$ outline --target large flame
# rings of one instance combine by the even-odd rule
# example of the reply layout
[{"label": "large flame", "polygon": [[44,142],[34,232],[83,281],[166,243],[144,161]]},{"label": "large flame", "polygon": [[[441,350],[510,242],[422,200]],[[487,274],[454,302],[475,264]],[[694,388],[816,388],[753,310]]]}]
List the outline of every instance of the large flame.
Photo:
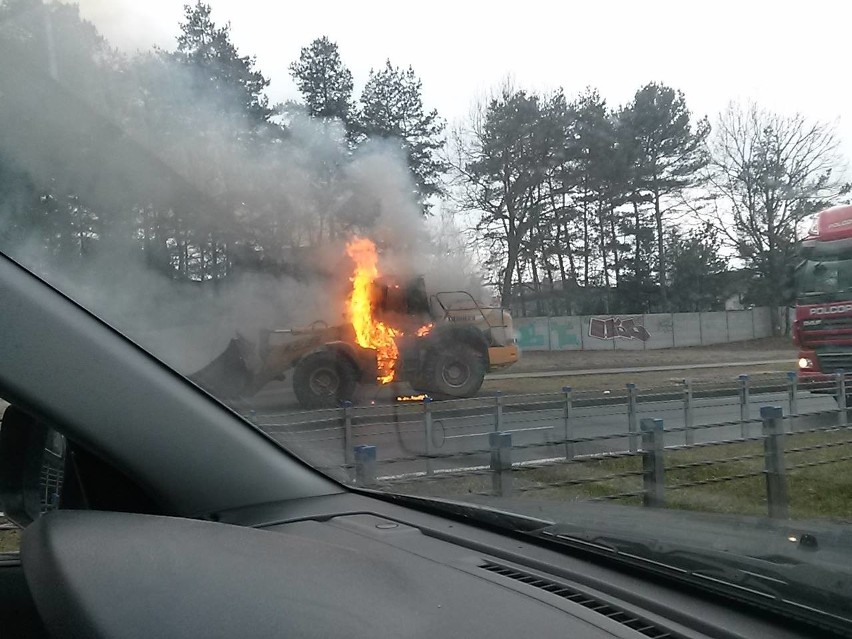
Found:
[{"label": "large flame", "polygon": [[347,253],[355,263],[355,271],[351,279],[353,286],[347,305],[348,315],[354,329],[358,344],[365,348],[375,349],[377,353],[378,375],[377,379],[382,385],[394,380],[395,366],[400,353],[394,339],[402,332],[374,319],[371,301],[372,284],[379,274],[378,267],[378,257],[375,245],[370,239],[357,237],[347,243]]}]

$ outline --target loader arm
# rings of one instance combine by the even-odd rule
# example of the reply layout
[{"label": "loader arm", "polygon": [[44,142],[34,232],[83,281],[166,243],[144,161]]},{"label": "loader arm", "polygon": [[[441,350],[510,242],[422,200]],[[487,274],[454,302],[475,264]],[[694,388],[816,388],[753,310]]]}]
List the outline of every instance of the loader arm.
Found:
[{"label": "loader arm", "polygon": [[299,337],[286,343],[269,346],[265,354],[261,355],[262,363],[246,390],[246,394],[250,396],[255,394],[271,381],[293,367],[304,356],[330,342],[340,341],[343,337],[345,327],[339,326],[335,326],[315,330],[295,331],[290,333]]}]

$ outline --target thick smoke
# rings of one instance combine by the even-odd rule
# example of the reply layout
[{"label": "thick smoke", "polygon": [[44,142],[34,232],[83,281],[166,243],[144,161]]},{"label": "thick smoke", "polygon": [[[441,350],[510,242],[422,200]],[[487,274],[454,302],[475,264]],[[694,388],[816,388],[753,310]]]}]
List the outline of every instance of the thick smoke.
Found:
[{"label": "thick smoke", "polygon": [[[37,69],[20,66],[21,76],[0,71],[0,85],[35,78],[0,111],[0,170],[9,168],[25,182],[59,200],[78,198],[80,209],[112,222],[103,228],[124,241],[107,242],[80,236],[77,256],[58,255],[44,218],[32,214],[9,188],[0,194],[0,248],[184,373],[194,371],[215,356],[238,331],[253,341],[261,329],[304,326],[318,320],[331,324],[343,322],[351,265],[345,255],[345,240],[355,233],[370,237],[381,247],[381,270],[402,279],[424,274],[431,291],[470,287],[469,270],[458,250],[437,246],[414,197],[414,186],[398,144],[370,141],[352,152],[339,123],[320,122],[299,116],[290,118],[284,137],[275,131],[260,134],[214,99],[199,101],[188,69],[152,56],[139,56],[124,75],[114,73],[109,81],[69,76],[60,65],[58,82]],[[287,268],[239,268],[221,280],[177,281],[174,272],[152,269],[138,250],[140,239],[129,234],[146,215],[174,216],[178,212],[198,227],[227,239],[236,226],[264,229],[254,241],[266,257]],[[86,243],[100,247],[81,258]],[[152,110],[150,88],[161,102]]]},{"label": "thick smoke", "polygon": [[134,0],[69,0],[59,0],[65,3],[79,5],[81,16],[97,25],[98,29],[110,42],[126,51],[146,50],[153,46],[170,47],[174,40],[177,23],[182,13],[182,7],[186,2],[179,0],[146,0],[142,2]]}]

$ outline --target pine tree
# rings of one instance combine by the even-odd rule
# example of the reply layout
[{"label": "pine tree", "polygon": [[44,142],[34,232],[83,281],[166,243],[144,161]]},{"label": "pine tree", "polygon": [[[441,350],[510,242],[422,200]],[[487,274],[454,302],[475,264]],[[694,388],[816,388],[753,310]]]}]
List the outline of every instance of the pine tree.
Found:
[{"label": "pine tree", "polygon": [[474,121],[469,144],[461,149],[461,157],[458,169],[466,179],[465,207],[480,214],[478,229],[483,239],[491,245],[493,254],[500,256],[500,292],[504,305],[510,304],[513,279],[517,278],[519,286],[523,284],[523,249],[549,199],[545,187],[550,172],[556,161],[554,151],[557,145],[554,135],[556,128],[551,126],[544,116],[541,96],[505,86]]},{"label": "pine tree", "polygon": [[213,101],[228,111],[242,113],[256,123],[267,121],[272,114],[264,91],[270,82],[256,68],[256,62],[253,57],[240,55],[230,36],[230,24],[220,27],[213,22],[211,15],[211,6],[199,1],[194,6],[184,5],[184,20],[180,25],[180,34],[177,40],[177,50],[171,55],[175,60],[193,69],[194,85],[200,99]]},{"label": "pine tree", "polygon": [[347,125],[351,123],[353,112],[352,98],[353,86],[352,74],[342,61],[337,44],[325,36],[313,40],[307,47],[302,47],[299,59],[291,64],[289,69],[304,99],[308,115],[319,118],[327,119],[338,118]]},{"label": "pine tree", "polygon": [[720,310],[724,308],[723,281],[717,276],[727,268],[727,262],[719,253],[720,244],[717,232],[709,224],[705,224],[691,232],[685,233],[676,228],[671,229],[667,244],[670,283],[669,290],[672,309],[678,312],[696,312]]},{"label": "pine tree", "polygon": [[417,200],[428,211],[428,199],[443,192],[440,176],[447,170],[437,153],[443,146],[442,134],[445,127],[436,110],[424,111],[422,97],[422,84],[411,67],[405,70],[393,66],[389,60],[381,70],[371,72],[361,96],[361,111],[359,115],[359,131],[371,139],[388,139],[400,144],[405,155],[415,183]]},{"label": "pine tree", "polygon": [[643,197],[652,203],[654,228],[656,238],[657,268],[663,308],[667,305],[667,272],[665,242],[666,222],[683,193],[701,182],[701,172],[708,162],[705,145],[710,126],[704,118],[694,125],[683,94],[665,85],[650,83],[637,91],[632,102],[621,114],[621,121],[627,132],[635,141],[634,198]]}]

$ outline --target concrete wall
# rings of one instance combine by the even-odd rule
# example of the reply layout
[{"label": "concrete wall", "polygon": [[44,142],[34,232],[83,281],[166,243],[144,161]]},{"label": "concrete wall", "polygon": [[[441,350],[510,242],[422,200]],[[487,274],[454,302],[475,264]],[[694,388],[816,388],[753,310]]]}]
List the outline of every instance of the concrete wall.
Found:
[{"label": "concrete wall", "polygon": [[735,342],[771,336],[774,315],[768,307],[755,309],[701,313],[678,313],[670,314],[577,316],[544,318],[519,318],[515,320],[515,333],[521,348],[528,351],[595,350],[643,350],[706,345]]},{"label": "concrete wall", "polygon": [[756,338],[772,336],[772,325],[774,313],[767,307],[758,308],[752,309]]},{"label": "concrete wall", "polygon": [[675,336],[678,330],[677,323],[677,315],[667,314],[649,314],[643,316],[644,320],[644,325],[649,335],[648,339],[644,343],[644,349],[658,349],[671,348],[675,342]]},{"label": "concrete wall", "polygon": [[728,311],[728,337],[729,341],[741,341],[755,338],[755,328],[754,315],[753,311],[747,310],[742,310],[738,311]]},{"label": "concrete wall", "polygon": [[697,346],[703,344],[702,338],[701,317],[701,313],[679,313],[671,315],[674,327],[674,336],[673,344],[677,346]]},{"label": "concrete wall", "polygon": [[705,345],[725,343],[729,341],[727,323],[727,312],[711,312],[707,313],[700,313],[701,343]]}]

